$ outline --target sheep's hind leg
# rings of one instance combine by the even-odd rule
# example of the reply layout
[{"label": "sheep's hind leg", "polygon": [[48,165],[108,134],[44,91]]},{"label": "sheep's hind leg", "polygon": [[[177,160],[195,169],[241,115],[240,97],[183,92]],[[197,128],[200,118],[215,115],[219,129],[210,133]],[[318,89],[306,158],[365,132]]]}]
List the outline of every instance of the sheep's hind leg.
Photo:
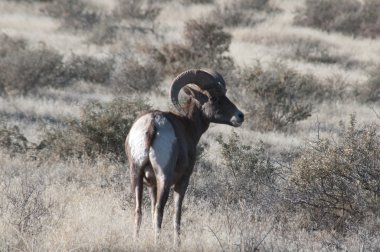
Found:
[{"label": "sheep's hind leg", "polygon": [[142,212],[141,208],[142,204],[143,186],[143,177],[141,173],[138,173],[133,180],[133,188],[132,188],[135,193],[135,232],[134,236],[136,240],[138,237],[141,224]]},{"label": "sheep's hind leg", "polygon": [[174,186],[174,220],[173,218],[174,224],[174,244],[179,245],[180,245],[180,225],[182,213],[182,205],[185,194],[188,186],[189,180],[188,178],[182,180]]},{"label": "sheep's hind leg", "polygon": [[163,217],[164,208],[168,199],[169,194],[170,190],[170,182],[166,180],[161,180],[157,185],[157,202],[155,208],[154,216],[155,234],[155,242],[157,243],[161,228]]},{"label": "sheep's hind leg", "polygon": [[155,208],[157,200],[157,183],[154,171],[151,165],[150,164],[146,166],[144,170],[144,184],[145,182],[148,188],[151,201],[151,214],[153,226],[153,230],[154,228],[154,216]]},{"label": "sheep's hind leg", "polygon": [[147,187],[149,188],[149,192],[151,200],[151,208],[152,220],[153,228],[155,228],[155,217],[154,219],[155,208],[157,200],[157,187],[155,186],[151,187]]},{"label": "sheep's hind leg", "polygon": [[176,145],[177,141],[174,129],[170,122],[166,118],[159,114],[155,115],[155,125],[156,133],[154,141],[149,152],[149,158],[156,177],[157,185],[157,200],[154,217],[155,221],[155,241],[157,242],[158,237],[161,227],[164,209],[165,205],[167,201],[174,174],[174,170],[178,154],[178,150]]}]

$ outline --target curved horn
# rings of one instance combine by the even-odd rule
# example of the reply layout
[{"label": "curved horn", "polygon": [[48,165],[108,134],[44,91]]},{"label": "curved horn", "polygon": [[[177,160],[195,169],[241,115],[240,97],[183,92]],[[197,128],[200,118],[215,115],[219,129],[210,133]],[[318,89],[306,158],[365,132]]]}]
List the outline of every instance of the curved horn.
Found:
[{"label": "curved horn", "polygon": [[221,75],[216,72],[217,71],[206,69],[190,69],[178,75],[173,81],[170,90],[170,97],[173,104],[180,113],[184,114],[184,112],[178,101],[178,96],[181,89],[188,84],[195,84],[204,90],[215,88],[216,83],[221,86],[222,90],[225,90],[225,83]]},{"label": "curved horn", "polygon": [[215,83],[219,85],[215,88],[221,89],[220,90],[224,95],[226,92],[226,86],[225,81],[221,75],[219,73],[212,69],[201,69],[201,71],[203,71],[211,75],[215,82]]}]

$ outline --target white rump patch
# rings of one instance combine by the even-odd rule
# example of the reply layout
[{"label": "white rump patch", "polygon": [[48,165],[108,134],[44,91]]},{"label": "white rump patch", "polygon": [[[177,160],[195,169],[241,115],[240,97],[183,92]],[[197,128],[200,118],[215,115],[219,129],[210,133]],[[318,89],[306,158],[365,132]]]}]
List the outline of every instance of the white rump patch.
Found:
[{"label": "white rump patch", "polygon": [[134,161],[136,165],[141,166],[145,163],[147,162],[149,153],[149,146],[146,146],[147,141],[147,137],[146,133],[148,132],[151,122],[152,118],[152,116],[150,113],[139,118],[134,124],[131,129],[129,133],[128,143],[131,149],[131,154]]},{"label": "white rump patch", "polygon": [[171,157],[176,139],[175,132],[173,127],[169,121],[164,117],[160,115],[156,115],[155,117],[156,135],[152,146],[149,153],[151,161],[154,160],[161,168],[163,173],[166,174],[165,170],[170,169],[171,166],[169,164],[171,160]]}]

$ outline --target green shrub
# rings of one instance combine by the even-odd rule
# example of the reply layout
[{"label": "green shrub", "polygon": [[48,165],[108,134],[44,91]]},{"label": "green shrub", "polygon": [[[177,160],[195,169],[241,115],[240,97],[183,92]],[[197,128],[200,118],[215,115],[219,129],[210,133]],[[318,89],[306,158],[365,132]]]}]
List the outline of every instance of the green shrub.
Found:
[{"label": "green shrub", "polygon": [[367,0],[362,3],[356,0],[307,0],[304,8],[297,11],[298,13],[295,17],[295,23],[299,25],[304,25],[319,28],[328,31],[338,31],[346,34],[358,36],[374,37],[380,35],[380,30],[379,26],[380,22],[380,3],[376,0]]},{"label": "green shrub", "polygon": [[64,66],[62,62],[62,55],[53,50],[45,48],[39,48],[35,50],[24,49],[24,47],[20,46],[19,50],[13,50],[10,48],[3,50],[10,50],[5,53],[3,53],[4,57],[0,57],[0,69],[3,69],[0,73],[0,91],[6,95],[18,94],[23,95],[31,91],[35,91],[35,89],[39,87],[59,85],[62,84],[63,79],[60,79],[64,71]]},{"label": "green shrub", "polygon": [[90,102],[82,108],[82,112],[79,121],[73,121],[69,122],[66,128],[60,128],[47,131],[43,143],[43,154],[50,156],[57,156],[63,159],[70,157],[79,157],[86,156],[94,158],[103,155],[121,160],[125,160],[124,155],[124,141],[138,113],[150,108],[141,101],[130,101],[118,98],[108,103]]},{"label": "green shrub", "polygon": [[308,214],[308,218],[312,221],[311,226],[316,226],[320,228],[332,228],[341,231],[346,231],[350,224],[357,225],[364,217],[372,215],[378,216],[380,204],[379,198],[380,194],[380,141],[378,133],[378,127],[368,125],[358,128],[354,117],[353,116],[347,129],[342,126],[340,138],[335,140],[328,138],[322,138],[313,143],[301,153],[299,158],[295,161],[291,184],[293,196],[293,202],[302,206]]},{"label": "green shrub", "polygon": [[190,20],[185,25],[184,34],[185,44],[180,44],[174,43],[170,44],[166,44],[161,48],[155,51],[154,56],[157,61],[164,65],[165,72],[171,75],[175,75],[189,68],[201,68],[203,67],[216,69],[220,71],[231,71],[234,67],[233,59],[227,55],[231,41],[231,35],[223,31],[223,27],[216,23],[203,20]]}]

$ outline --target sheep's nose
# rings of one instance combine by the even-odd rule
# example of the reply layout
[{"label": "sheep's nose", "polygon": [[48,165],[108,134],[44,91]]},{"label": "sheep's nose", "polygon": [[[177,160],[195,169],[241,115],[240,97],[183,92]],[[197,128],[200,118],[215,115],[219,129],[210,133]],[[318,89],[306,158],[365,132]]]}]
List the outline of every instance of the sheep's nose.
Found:
[{"label": "sheep's nose", "polygon": [[237,115],[238,118],[242,121],[244,121],[244,114],[241,112],[240,111]]},{"label": "sheep's nose", "polygon": [[244,115],[241,111],[237,110],[236,112],[235,110],[235,114],[232,117],[230,122],[234,127],[238,127],[241,126],[244,120]]}]

